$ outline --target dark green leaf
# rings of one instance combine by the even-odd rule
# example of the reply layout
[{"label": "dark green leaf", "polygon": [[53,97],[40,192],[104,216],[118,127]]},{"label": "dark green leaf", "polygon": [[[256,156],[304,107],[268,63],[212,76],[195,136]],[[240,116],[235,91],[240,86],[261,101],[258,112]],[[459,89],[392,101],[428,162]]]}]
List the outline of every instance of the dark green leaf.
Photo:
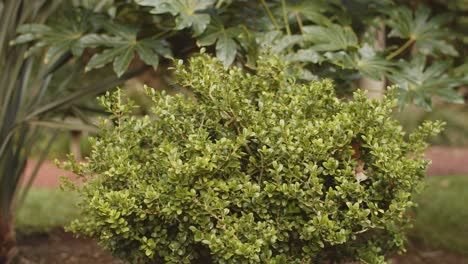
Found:
[{"label": "dark green leaf", "polygon": [[134,57],[134,52],[133,47],[127,47],[125,50],[118,55],[116,57],[113,64],[113,68],[118,77],[122,76],[123,74],[127,69],[130,63]]},{"label": "dark green leaf", "polygon": [[140,58],[146,63],[152,66],[156,69],[158,67],[159,63],[159,56],[151,49],[141,45],[137,45],[136,48],[137,51]]},{"label": "dark green leaf", "polygon": [[93,56],[88,63],[84,71],[88,71],[95,68],[99,68],[110,62],[114,60],[114,58],[120,54],[124,51],[125,51],[125,48],[115,48],[111,49],[108,49],[100,53],[93,55]]},{"label": "dark green leaf", "polygon": [[151,11],[156,14],[169,13],[176,17],[176,29],[182,29],[192,27],[195,33],[195,35],[199,35],[203,33],[210,22],[210,15],[205,13],[200,13],[210,7],[214,4],[215,0],[175,0],[171,1],[157,0],[137,0],[137,3],[144,6],[151,6],[155,8]]},{"label": "dark green leaf", "polygon": [[396,37],[414,40],[416,47],[421,53],[430,55],[435,52],[439,52],[443,54],[454,56],[458,55],[458,53],[453,46],[446,40],[453,38],[454,34],[447,28],[446,24],[449,22],[450,18],[447,14],[442,14],[431,18],[431,10],[426,6],[420,5],[414,13],[407,7],[403,6],[388,10],[389,19],[386,22],[392,29],[389,34],[390,37]]},{"label": "dark green leaf", "polygon": [[223,24],[218,20],[213,20],[212,24],[210,24],[205,33],[196,41],[199,46],[206,46],[213,45],[216,41],[216,53],[217,57],[221,60],[226,67],[232,64],[235,58],[237,51],[237,44],[234,39],[238,37],[241,33],[241,29],[237,27],[225,28]]},{"label": "dark green leaf", "polygon": [[358,41],[357,37],[351,28],[345,27],[338,25],[334,24],[327,27],[319,26],[308,26],[304,27],[304,37],[305,41],[315,44],[311,47],[316,51],[326,51],[349,50],[358,50]]},{"label": "dark green leaf", "polygon": [[319,63],[323,58],[319,53],[312,49],[301,49],[294,53],[289,53],[285,56],[285,60],[293,62],[297,61],[302,62]]}]

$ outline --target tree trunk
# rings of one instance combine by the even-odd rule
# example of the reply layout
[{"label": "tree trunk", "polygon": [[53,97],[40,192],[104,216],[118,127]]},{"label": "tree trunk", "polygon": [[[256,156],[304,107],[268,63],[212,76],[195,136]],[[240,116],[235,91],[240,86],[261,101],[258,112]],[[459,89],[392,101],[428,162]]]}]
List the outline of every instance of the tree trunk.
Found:
[{"label": "tree trunk", "polygon": [[[359,87],[364,90],[368,90],[368,98],[382,98],[385,92],[385,79],[382,75],[381,80],[374,80],[367,77],[362,77],[359,81]],[[386,39],[385,26],[382,22],[378,28],[372,29],[371,30],[375,37],[374,47],[377,51],[385,49],[386,44]]]},{"label": "tree trunk", "polygon": [[0,263],[5,264],[10,264],[13,260],[17,253],[15,237],[13,226],[9,218],[4,220],[0,214]]},{"label": "tree trunk", "polygon": [[73,130],[74,131],[71,131],[72,140],[71,138],[70,149],[72,154],[74,155],[75,159],[79,161],[82,160],[81,144],[82,132]]}]

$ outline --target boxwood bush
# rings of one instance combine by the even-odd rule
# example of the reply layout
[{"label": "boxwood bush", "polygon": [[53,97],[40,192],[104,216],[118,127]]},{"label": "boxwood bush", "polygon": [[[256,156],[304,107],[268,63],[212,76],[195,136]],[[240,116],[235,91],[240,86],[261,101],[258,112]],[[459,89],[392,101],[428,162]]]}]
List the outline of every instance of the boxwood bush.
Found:
[{"label": "boxwood bush", "polygon": [[151,115],[142,117],[131,116],[133,104],[122,99],[119,92],[104,97],[100,100],[112,115],[100,124],[100,135],[92,141],[93,150],[87,163],[66,162],[65,166],[84,178],[83,186],[70,186],[80,191],[83,216],[71,224],[70,229],[79,234],[96,239],[117,256],[134,263],[326,263],[357,260],[369,263],[382,263],[387,255],[404,248],[403,230],[409,225],[405,212],[412,205],[411,198],[425,172],[428,161],[423,159],[426,137],[439,131],[441,123],[424,123],[417,132],[408,136],[390,115],[395,104],[392,89],[382,101],[368,100],[364,91],[355,92],[354,98],[340,99],[335,96],[332,81],[297,83],[280,60],[271,56],[264,56],[254,73],[235,67],[225,68],[222,63],[206,55],[191,58],[187,67],[180,62],[176,67],[179,85],[191,88],[192,96],[178,95],[173,96],[147,89],[154,103]]}]

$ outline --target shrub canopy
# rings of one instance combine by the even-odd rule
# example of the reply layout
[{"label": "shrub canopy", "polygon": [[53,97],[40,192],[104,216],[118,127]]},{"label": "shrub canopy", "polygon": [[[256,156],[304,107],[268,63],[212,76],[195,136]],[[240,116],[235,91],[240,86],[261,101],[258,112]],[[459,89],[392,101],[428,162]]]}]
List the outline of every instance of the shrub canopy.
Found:
[{"label": "shrub canopy", "polygon": [[83,217],[71,224],[70,229],[80,234],[96,238],[116,255],[135,263],[316,263],[328,261],[359,260],[371,263],[382,263],[386,254],[403,248],[404,238],[402,232],[407,225],[406,209],[412,205],[410,199],[424,174],[428,162],[422,158],[426,136],[438,132],[442,124],[425,122],[416,133],[407,136],[390,114],[395,104],[391,91],[383,101],[367,100],[365,92],[357,91],[352,99],[340,99],[335,96],[332,81],[298,83],[285,72],[285,65],[271,55],[262,57],[255,73],[249,73],[238,67],[225,68],[221,62],[206,55],[191,58],[187,68],[180,62],[177,67],[178,83],[193,90],[193,97],[171,96],[148,89],[154,103],[152,115],[140,118],[131,115],[132,102],[124,103],[119,93],[105,96],[100,100],[113,116],[101,123],[99,137],[92,140],[93,150],[88,163],[77,164],[70,160],[65,166],[87,179],[83,187],[73,186],[81,193]]}]

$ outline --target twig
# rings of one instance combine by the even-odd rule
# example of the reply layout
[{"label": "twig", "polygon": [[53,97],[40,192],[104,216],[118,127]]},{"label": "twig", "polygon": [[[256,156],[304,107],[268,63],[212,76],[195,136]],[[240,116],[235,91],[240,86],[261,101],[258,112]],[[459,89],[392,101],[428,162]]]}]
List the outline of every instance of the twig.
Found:
[{"label": "twig", "polygon": [[265,1],[266,0],[260,0],[270,19],[278,31],[281,31],[281,29],[278,23],[272,13]]},{"label": "twig", "polygon": [[415,40],[414,38],[410,38],[398,49],[390,54],[386,57],[387,60],[391,60],[393,58],[397,56],[401,53],[412,44]]}]

